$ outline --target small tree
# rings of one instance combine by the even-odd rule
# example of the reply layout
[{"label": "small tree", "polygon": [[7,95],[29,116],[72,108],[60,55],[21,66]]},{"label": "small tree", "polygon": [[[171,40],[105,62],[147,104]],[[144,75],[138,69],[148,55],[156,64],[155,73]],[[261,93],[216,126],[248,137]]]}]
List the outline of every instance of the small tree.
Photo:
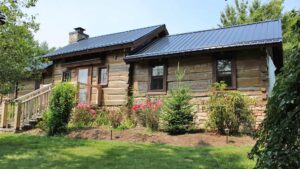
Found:
[{"label": "small tree", "polygon": [[191,90],[190,87],[184,86],[181,82],[185,74],[184,70],[180,69],[179,64],[177,69],[176,74],[178,84],[176,88],[170,92],[170,96],[168,96],[165,100],[163,105],[161,118],[165,122],[164,127],[165,130],[170,134],[179,134],[186,133],[193,126],[194,114],[193,109],[193,105],[190,103],[192,98],[191,94]]},{"label": "small tree", "polygon": [[251,103],[251,99],[248,97],[243,95],[238,91],[225,91],[226,85],[223,81],[222,83],[216,83],[211,86],[210,91],[210,97],[208,103],[209,118],[206,124],[207,128],[214,129],[223,134],[225,133],[225,128],[229,129],[230,133],[237,134],[241,126],[243,126],[244,131],[250,131],[253,123],[253,117],[251,112],[249,108],[249,103]]},{"label": "small tree", "polygon": [[75,86],[69,83],[61,83],[59,84],[58,84],[53,88],[50,100],[50,108],[48,113],[47,114],[47,122],[46,120],[47,131],[48,135],[53,136],[51,135],[59,134],[65,132],[66,132],[68,123],[70,118],[70,115],[74,106],[75,102],[75,98],[76,90]]}]

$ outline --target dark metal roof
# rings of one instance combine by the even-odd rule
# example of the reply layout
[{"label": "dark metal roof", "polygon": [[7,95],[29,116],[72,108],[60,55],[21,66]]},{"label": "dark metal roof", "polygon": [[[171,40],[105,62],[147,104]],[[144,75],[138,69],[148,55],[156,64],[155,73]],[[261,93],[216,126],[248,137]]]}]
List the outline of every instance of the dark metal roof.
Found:
[{"label": "dark metal roof", "polygon": [[165,55],[180,53],[209,50],[216,49],[234,47],[258,45],[267,44],[278,43],[282,42],[281,20],[271,20],[271,21],[267,21],[250,24],[240,25],[235,26],[216,29],[207,30],[195,32],[172,35],[167,36],[159,39],[148,45],[146,47],[135,53],[126,57],[125,60],[128,60],[141,58],[158,56]]},{"label": "dark metal roof", "polygon": [[121,45],[131,43],[149,34],[157,29],[166,26],[164,25],[156,25],[158,26],[154,26],[143,28],[138,29],[122,32],[105,35],[90,38],[71,44],[70,44],[53,52],[46,55],[45,57],[53,57],[59,55],[87,50],[106,47],[110,46]]}]

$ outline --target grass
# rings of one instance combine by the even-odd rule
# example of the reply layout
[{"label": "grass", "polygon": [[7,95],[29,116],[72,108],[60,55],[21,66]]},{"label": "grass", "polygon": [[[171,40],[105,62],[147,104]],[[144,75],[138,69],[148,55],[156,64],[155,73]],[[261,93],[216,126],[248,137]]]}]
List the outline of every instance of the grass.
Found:
[{"label": "grass", "polygon": [[247,159],[247,154],[251,147],[235,147],[231,146],[221,147],[201,147],[197,148],[172,146],[156,144],[137,144],[113,141],[76,140],[60,137],[53,137],[33,136],[18,134],[0,134],[0,168],[10,169],[21,168],[39,169],[44,168],[84,168],[127,169],[160,169],[158,168],[172,169],[203,168],[207,169],[214,168],[212,169],[225,168],[231,169],[248,168],[253,168],[255,162]]}]

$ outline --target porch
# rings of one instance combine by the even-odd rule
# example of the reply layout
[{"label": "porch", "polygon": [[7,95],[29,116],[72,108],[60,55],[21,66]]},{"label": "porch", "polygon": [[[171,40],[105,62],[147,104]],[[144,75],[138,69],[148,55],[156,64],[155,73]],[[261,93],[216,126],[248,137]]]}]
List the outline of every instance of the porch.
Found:
[{"label": "porch", "polygon": [[[42,119],[42,115],[48,110],[50,102],[50,97],[53,86],[51,83],[46,85],[42,85],[40,89],[34,91],[20,97],[16,99],[10,100],[3,100],[1,104],[0,111],[0,115],[1,119],[0,124],[0,131],[15,132],[19,130],[29,129],[38,123]],[[102,89],[101,85],[94,85],[78,82],[72,83],[77,87],[76,98],[76,103],[84,103],[93,105],[97,106],[101,106],[102,100]],[[97,99],[92,102],[92,94]]]}]

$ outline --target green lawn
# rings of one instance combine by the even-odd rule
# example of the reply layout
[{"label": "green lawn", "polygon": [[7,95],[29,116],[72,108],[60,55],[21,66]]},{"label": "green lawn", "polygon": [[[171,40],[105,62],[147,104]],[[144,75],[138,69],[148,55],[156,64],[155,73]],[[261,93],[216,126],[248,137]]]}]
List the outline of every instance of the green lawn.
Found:
[{"label": "green lawn", "polygon": [[32,136],[17,134],[0,134],[0,168],[10,169],[25,168],[36,169],[45,168],[85,168],[103,168],[108,169],[112,168],[129,169],[142,169],[146,168],[153,169],[163,168],[168,169],[176,169],[203,168],[207,169],[211,168],[215,169],[220,168],[236,169],[241,168],[252,168],[254,165],[254,161],[248,160],[246,156],[251,147],[203,147],[199,148],[181,147],[153,144],[134,144],[122,142],[110,141],[75,140],[59,137],[50,138],[39,136]]}]

